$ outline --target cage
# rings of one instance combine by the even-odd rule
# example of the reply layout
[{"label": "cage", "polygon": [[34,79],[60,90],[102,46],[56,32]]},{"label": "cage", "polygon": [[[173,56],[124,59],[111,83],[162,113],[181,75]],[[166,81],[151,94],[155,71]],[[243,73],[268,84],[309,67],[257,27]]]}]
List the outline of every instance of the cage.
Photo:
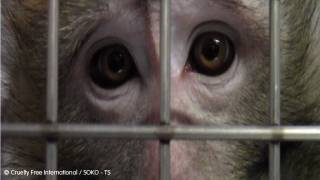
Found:
[{"label": "cage", "polygon": [[[160,160],[160,180],[170,180],[170,141],[178,139],[181,140],[238,140],[269,141],[269,180],[280,180],[280,141],[320,141],[320,126],[282,126],[280,119],[280,36],[280,4],[279,0],[270,0],[270,108],[270,126],[229,126],[225,127],[215,126],[197,127],[191,126],[170,126],[170,119],[170,35],[170,12],[171,0],[161,0],[161,42],[161,53],[160,107],[160,117],[161,123],[157,126],[143,126],[105,125],[60,124],[57,120],[58,114],[58,56],[59,0],[50,0],[49,10],[48,45],[48,65],[47,88],[47,119],[52,123],[42,124],[24,124],[2,123],[1,130],[2,138],[13,138],[17,137],[30,138],[37,138],[44,137],[47,139],[46,166],[46,170],[57,170],[57,158],[58,154],[56,142],[58,138],[84,138],[90,137],[94,138],[137,139],[154,139],[159,140],[160,144],[159,158]],[[54,175],[45,177],[49,180],[54,180],[58,178]]]}]

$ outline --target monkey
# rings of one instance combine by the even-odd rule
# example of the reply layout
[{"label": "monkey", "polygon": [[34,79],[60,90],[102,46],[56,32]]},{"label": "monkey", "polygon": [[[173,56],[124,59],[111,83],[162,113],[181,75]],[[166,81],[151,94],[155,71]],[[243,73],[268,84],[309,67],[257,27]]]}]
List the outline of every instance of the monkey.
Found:
[{"label": "monkey", "polygon": [[[152,125],[159,125],[160,91],[160,0],[60,0],[59,5],[59,87],[58,123],[93,124]],[[171,125],[204,125],[213,126],[236,125],[242,126],[251,125],[261,126],[270,124],[269,109],[269,0],[171,0],[171,100],[170,105]],[[46,76],[48,24],[48,2],[44,0],[12,0],[1,2],[2,24],[1,77],[1,121],[5,123],[46,123]],[[281,125],[320,125],[320,0],[281,0]],[[170,172],[172,180],[264,180],[268,179],[268,142],[256,141],[192,141],[170,140],[171,166]],[[58,179],[70,179],[155,180],[159,179],[159,140],[72,138],[58,139],[58,170],[110,170],[110,176],[58,176]],[[320,176],[320,142],[296,142],[281,142],[281,180],[317,180]],[[45,170],[45,139],[9,139],[2,139],[1,158],[2,169],[27,170]],[[41,176],[2,176],[3,179],[23,179],[30,180],[45,179]]]}]

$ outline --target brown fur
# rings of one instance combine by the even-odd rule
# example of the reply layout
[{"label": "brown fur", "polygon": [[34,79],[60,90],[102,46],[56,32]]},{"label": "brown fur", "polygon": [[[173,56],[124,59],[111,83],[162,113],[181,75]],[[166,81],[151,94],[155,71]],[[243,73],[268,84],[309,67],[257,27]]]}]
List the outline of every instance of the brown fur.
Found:
[{"label": "brown fur", "polygon": [[[45,118],[45,101],[47,44],[47,1],[41,0],[14,0],[1,2],[2,18],[2,70],[7,76],[1,80],[5,92],[2,96],[2,122],[42,122]],[[282,0],[281,37],[282,56],[281,117],[283,125],[320,125],[320,118],[320,12],[320,4],[318,0]],[[60,45],[59,70],[59,122],[94,123],[100,123],[105,122],[105,116],[92,106],[84,97],[83,92],[77,90],[77,86],[69,83],[72,78],[73,65],[77,55],[83,44],[101,21],[97,14],[110,8],[106,1],[60,0],[60,31],[59,41]],[[121,140],[67,139],[59,141],[59,169],[63,170],[88,169],[111,169],[112,175],[109,179],[141,179],[149,173],[142,170],[146,166],[143,162],[148,144],[143,141],[133,140],[127,141]],[[255,28],[260,36],[253,37],[252,41],[262,41],[266,43],[261,49],[263,58],[249,67],[253,67],[246,75],[246,80],[239,90],[241,96],[231,97],[232,101],[226,107],[230,120],[228,124],[255,125],[265,125],[269,123],[268,111],[269,71],[267,33],[268,19],[261,18],[260,26]],[[268,175],[268,144],[260,142],[228,142],[222,141],[220,146],[225,146],[227,156],[216,161],[230,169],[223,179],[248,179],[266,180]],[[281,144],[281,168],[283,180],[317,180],[320,176],[320,142],[286,142]],[[11,140],[7,139],[2,141],[2,168],[25,169],[36,169],[41,170],[45,168],[45,143],[41,140]],[[198,152],[197,161],[193,168],[204,175],[198,179],[210,179],[211,174],[215,172],[214,166],[216,162],[207,161],[213,158],[216,146],[211,142],[198,141],[200,142],[186,142]],[[148,116],[144,112],[149,101],[140,100],[141,107],[137,107],[136,118]],[[98,179],[103,177],[64,176],[60,179]],[[147,9],[147,3],[141,1],[135,5],[143,11]],[[118,112],[109,112],[108,119],[119,118]],[[131,116],[117,120],[120,122],[130,123]],[[41,179],[45,177],[20,177],[20,179]],[[259,12],[251,12],[253,16]],[[260,5],[267,6],[268,2]],[[218,111],[212,108],[212,112]]]}]

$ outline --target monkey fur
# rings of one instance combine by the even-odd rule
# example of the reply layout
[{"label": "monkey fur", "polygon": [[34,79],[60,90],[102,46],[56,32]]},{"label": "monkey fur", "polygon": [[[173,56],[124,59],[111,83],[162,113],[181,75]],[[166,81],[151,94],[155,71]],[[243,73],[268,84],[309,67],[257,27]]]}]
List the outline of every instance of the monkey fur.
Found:
[{"label": "monkey fur", "polygon": [[[1,117],[3,123],[27,122],[40,123],[45,121],[46,86],[47,32],[47,18],[48,2],[43,0],[13,0],[1,2],[2,22],[2,74]],[[60,0],[59,29],[59,114],[58,121],[63,123],[100,124],[159,124],[159,113],[148,109],[151,105],[156,111],[159,106],[158,75],[159,71],[149,72],[153,90],[129,102],[139,106],[104,111],[91,103],[82,89],[83,81],[78,77],[77,60],[83,46],[99,25],[105,22],[99,18],[99,13],[110,10],[114,7],[110,1]],[[281,0],[281,125],[320,125],[320,0]],[[258,11],[250,11],[242,17],[253,25],[248,30],[251,44],[256,44],[247,55],[256,50],[258,58],[254,61],[246,61],[246,71],[236,93],[229,96],[221,106],[211,106],[207,100],[198,98],[194,104],[199,103],[200,110],[186,105],[185,111],[176,111],[188,117],[196,117],[200,120],[195,124],[210,125],[269,125],[269,17],[260,16]],[[58,176],[58,179],[84,179],[143,180],[157,179],[159,173],[156,161],[152,163],[153,156],[157,156],[157,141],[130,140],[76,139],[58,139],[58,170],[95,169],[102,170],[106,169],[111,170],[111,176]],[[173,179],[191,179],[210,180],[268,180],[268,142],[238,141],[171,141],[177,144],[170,146],[188,155],[187,160],[184,161],[183,156],[172,157],[172,168],[177,170],[178,174],[171,172]],[[281,142],[281,180],[320,180],[320,142],[300,142]],[[2,169],[27,170],[45,170],[45,139],[2,139]],[[147,13],[154,1],[135,1],[129,5],[138,8],[140,13]],[[29,180],[44,179],[44,176],[2,176],[3,179],[24,179]],[[257,5],[268,10],[269,2],[263,0]],[[172,99],[171,108],[176,108],[179,103]],[[258,18],[259,22],[251,21],[250,16]],[[238,5],[229,3],[225,8]],[[227,120],[220,121],[225,115]],[[175,93],[174,85],[171,94]],[[185,162],[179,165],[178,160]],[[143,119],[151,119],[148,123]],[[123,117],[122,112],[128,116]],[[146,58],[152,58],[150,54]],[[182,105],[185,101],[179,101]]]}]

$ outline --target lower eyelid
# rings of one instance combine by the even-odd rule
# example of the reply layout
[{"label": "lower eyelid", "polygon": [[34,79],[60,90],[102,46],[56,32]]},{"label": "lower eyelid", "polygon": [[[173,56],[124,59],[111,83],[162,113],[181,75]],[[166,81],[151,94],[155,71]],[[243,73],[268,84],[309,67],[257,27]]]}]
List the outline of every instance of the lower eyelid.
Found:
[{"label": "lower eyelid", "polygon": [[95,83],[88,78],[87,77],[86,86],[86,93],[88,93],[95,98],[102,100],[108,101],[112,101],[118,99],[127,95],[130,93],[134,93],[136,88],[141,85],[140,84],[138,78],[134,78],[125,83],[119,87],[115,89],[104,89],[95,84]]},{"label": "lower eyelid", "polygon": [[225,73],[215,77],[211,77],[197,73],[198,72],[191,72],[190,75],[193,79],[206,86],[214,87],[218,87],[217,88],[225,85],[229,83],[236,75],[237,71],[239,71],[240,65],[240,63],[237,55],[235,55],[233,62],[230,67]]}]

